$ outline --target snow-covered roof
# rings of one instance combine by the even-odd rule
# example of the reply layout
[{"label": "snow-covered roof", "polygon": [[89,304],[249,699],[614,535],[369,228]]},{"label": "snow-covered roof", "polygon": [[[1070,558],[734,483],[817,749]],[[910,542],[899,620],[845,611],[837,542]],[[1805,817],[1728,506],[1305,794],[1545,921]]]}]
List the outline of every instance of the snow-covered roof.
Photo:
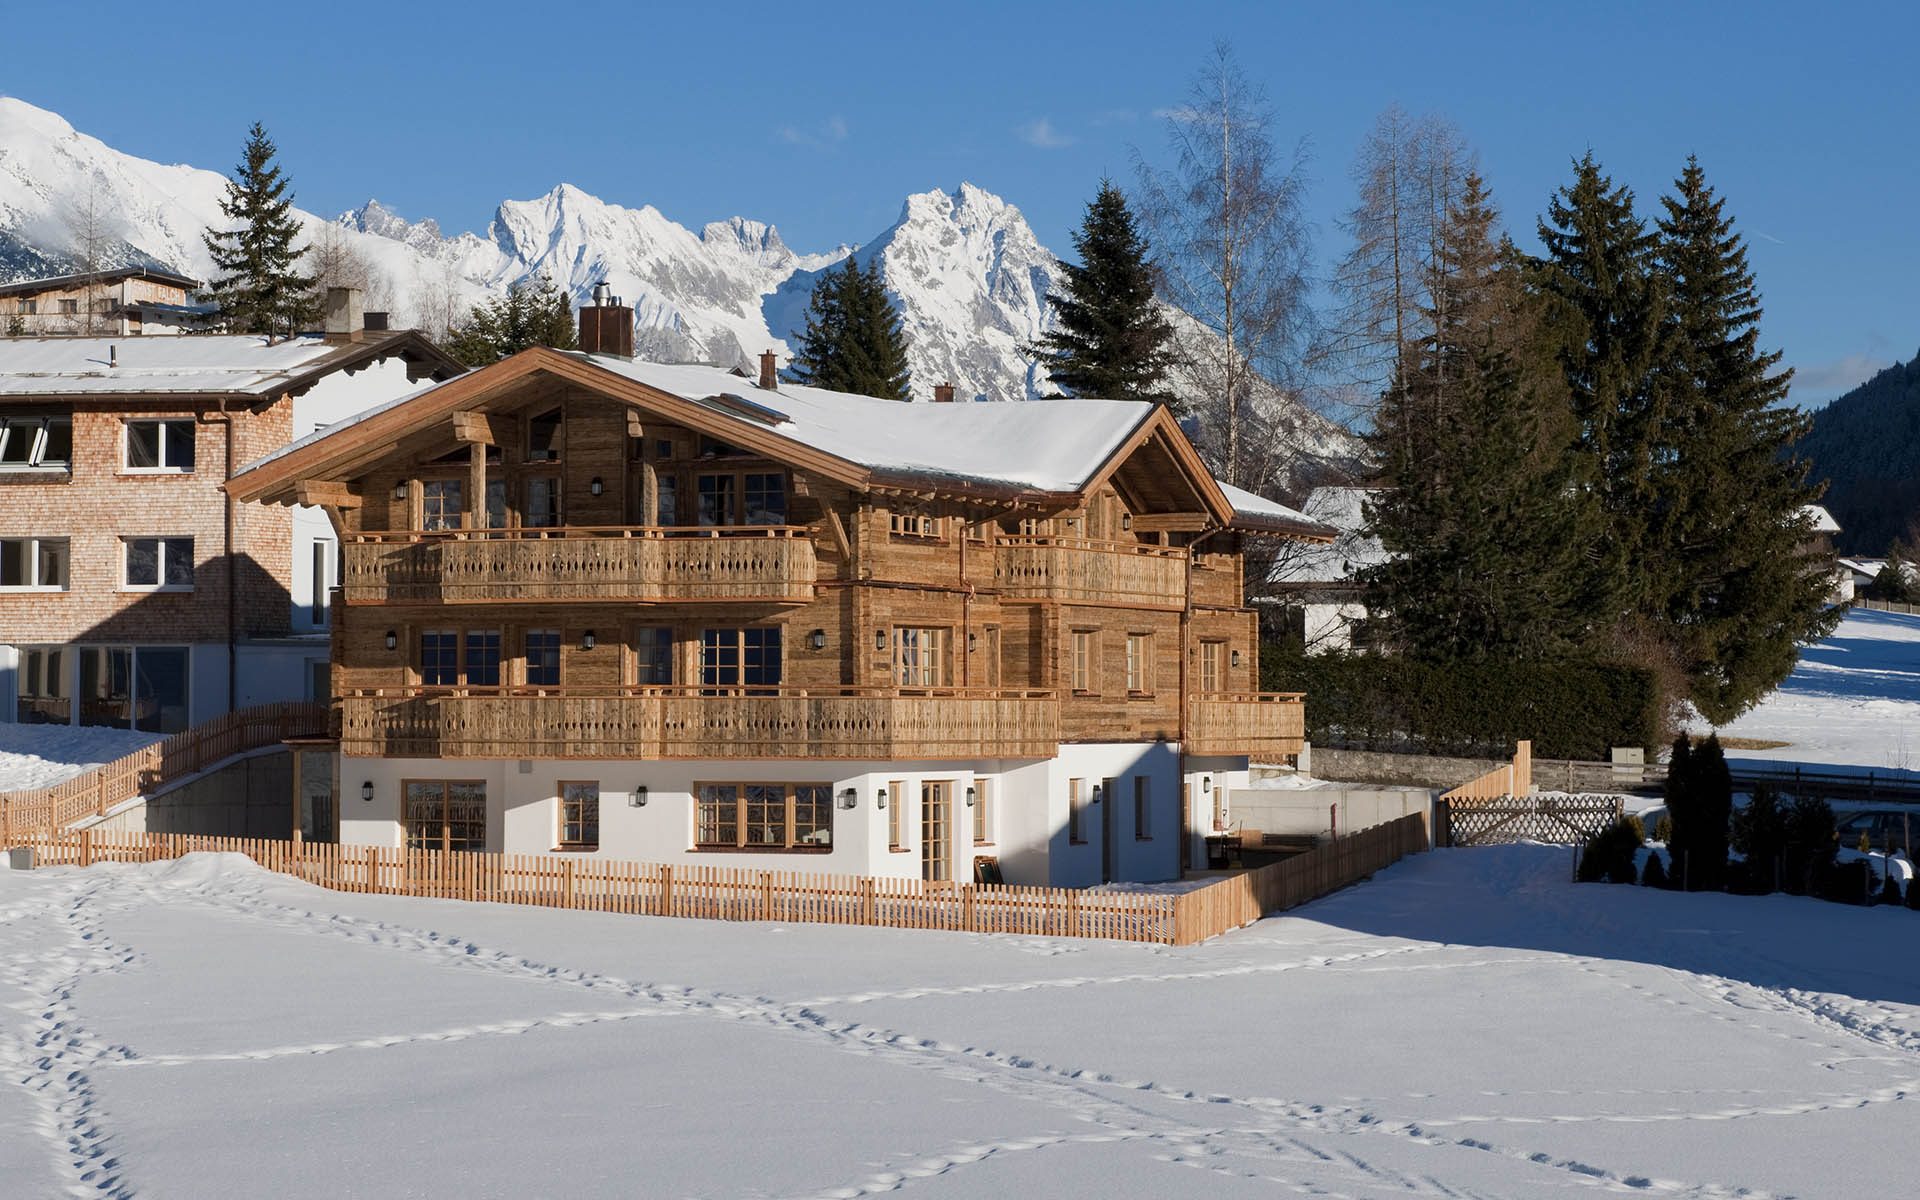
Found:
[{"label": "snow-covered roof", "polygon": [[1327,522],[1317,520],[1300,511],[1222,481],[1215,480],[1234,510],[1236,519],[1244,518],[1255,524],[1284,525],[1296,532],[1332,537],[1338,534],[1338,529]]},{"label": "snow-covered roof", "polygon": [[137,336],[113,337],[0,337],[0,399],[71,395],[198,394],[243,394],[266,395],[321,366],[329,356],[363,350],[368,343],[329,344],[319,335],[305,335],[269,343],[262,335]]},{"label": "snow-covered roof", "polygon": [[1279,584],[1339,583],[1351,580],[1361,569],[1383,563],[1390,557],[1377,537],[1365,532],[1364,504],[1378,488],[1359,486],[1321,486],[1310,492],[1302,511],[1306,519],[1335,528],[1339,532],[1330,544],[1305,544],[1276,560],[1269,582]]},{"label": "snow-covered roof", "polygon": [[1812,533],[1827,534],[1839,533],[1841,529],[1836,520],[1823,505],[1811,504],[1801,508],[1801,515],[1810,518]]},{"label": "snow-covered roof", "polygon": [[1145,402],[1072,399],[989,403],[906,403],[781,382],[776,390],[764,390],[726,369],[712,366],[663,364],[581,354],[596,366],[699,404],[710,397],[731,395],[786,418],[768,427],[781,436],[870,469],[894,474],[918,473],[1053,492],[1074,492],[1084,485],[1154,410]]}]

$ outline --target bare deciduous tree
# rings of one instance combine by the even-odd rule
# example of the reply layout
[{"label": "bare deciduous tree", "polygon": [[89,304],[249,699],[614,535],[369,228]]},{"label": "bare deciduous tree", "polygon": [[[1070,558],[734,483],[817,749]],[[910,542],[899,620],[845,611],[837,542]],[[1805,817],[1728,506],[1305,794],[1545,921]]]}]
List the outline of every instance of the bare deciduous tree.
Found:
[{"label": "bare deciduous tree", "polygon": [[329,287],[346,287],[361,290],[365,309],[383,311],[391,309],[394,296],[391,280],[373,259],[362,250],[341,226],[329,222],[322,225],[310,241],[306,262],[314,277],[315,296],[323,301]]},{"label": "bare deciduous tree", "polygon": [[106,291],[99,278],[109,265],[108,259],[114,240],[114,226],[98,174],[89,174],[85,187],[70,203],[65,214],[70,255],[81,278],[79,311],[70,323],[73,332],[98,333],[105,328]]},{"label": "bare deciduous tree", "polygon": [[415,278],[410,298],[412,309],[412,324],[437,343],[445,343],[451,332],[466,315],[468,308],[460,284],[460,277],[452,260],[429,262]]},{"label": "bare deciduous tree", "polygon": [[1289,419],[1283,410],[1294,407],[1313,356],[1314,324],[1310,303],[1310,231],[1303,214],[1305,144],[1286,154],[1272,140],[1273,114],[1263,92],[1244,77],[1223,41],[1197,75],[1189,103],[1165,114],[1173,166],[1161,170],[1141,160],[1142,208],[1160,246],[1166,298],[1198,322],[1209,336],[1182,338],[1186,360],[1176,369],[1199,396],[1200,446],[1222,480],[1255,490],[1274,486],[1276,454],[1284,453]]}]

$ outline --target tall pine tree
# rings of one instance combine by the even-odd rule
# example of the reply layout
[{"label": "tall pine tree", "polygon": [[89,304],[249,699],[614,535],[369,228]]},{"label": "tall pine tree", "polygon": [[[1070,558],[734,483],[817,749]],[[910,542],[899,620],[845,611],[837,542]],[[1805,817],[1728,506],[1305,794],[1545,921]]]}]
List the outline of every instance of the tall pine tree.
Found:
[{"label": "tall pine tree", "polygon": [[542,277],[537,284],[517,283],[510,286],[507,295],[473,306],[466,321],[448,333],[447,350],[469,366],[483,366],[538,344],[565,350],[578,346],[574,314],[569,299],[549,277]]},{"label": "tall pine tree", "polygon": [[1576,651],[1589,636],[1592,580],[1584,552],[1598,530],[1586,492],[1568,486],[1570,420],[1536,297],[1523,287],[1524,268],[1508,242],[1494,240],[1495,210],[1481,178],[1469,175],[1461,201],[1443,216],[1429,290],[1431,334],[1402,358],[1409,366],[1383,398],[1371,438],[1385,487],[1369,507],[1369,523],[1393,556],[1366,573],[1397,642],[1411,653],[1438,658],[1556,656]]},{"label": "tall pine tree", "polygon": [[1040,359],[1049,380],[1066,395],[1165,403],[1178,409],[1178,398],[1165,387],[1165,376],[1171,363],[1171,327],[1155,301],[1153,268],[1148,257],[1149,244],[1138,228],[1122,191],[1105,179],[1072,240],[1081,262],[1060,264],[1065,286],[1046,297],[1055,312],[1056,326],[1024,350]]},{"label": "tall pine tree", "polygon": [[1802,509],[1819,498],[1820,487],[1807,483],[1807,464],[1790,453],[1811,419],[1785,404],[1791,370],[1777,370],[1782,355],[1758,348],[1761,309],[1743,240],[1695,159],[1690,158],[1660,221],[1657,262],[1667,296],[1662,355],[1652,384],[1666,431],[1663,450],[1652,465],[1656,498],[1639,566],[1652,592],[1646,609],[1687,676],[1692,702],[1709,721],[1729,721],[1787,678],[1801,644],[1829,632],[1838,616],[1825,607],[1830,579],[1801,549],[1812,537]]},{"label": "tall pine tree", "polygon": [[208,228],[202,237],[219,273],[211,284],[212,296],[230,330],[265,334],[270,337],[294,335],[318,317],[318,304],[313,294],[314,278],[299,271],[304,249],[294,247],[300,225],[293,212],[289,182],[273,159],[277,150],[261,124],[256,121],[251,127],[241,161],[221,203],[222,214],[235,226],[223,232]]},{"label": "tall pine tree", "polygon": [[898,313],[886,291],[877,256],[863,270],[851,255],[839,267],[826,270],[816,282],[808,303],[805,328],[799,335],[789,374],[798,382],[831,390],[907,401],[910,382],[907,360],[907,342]]}]

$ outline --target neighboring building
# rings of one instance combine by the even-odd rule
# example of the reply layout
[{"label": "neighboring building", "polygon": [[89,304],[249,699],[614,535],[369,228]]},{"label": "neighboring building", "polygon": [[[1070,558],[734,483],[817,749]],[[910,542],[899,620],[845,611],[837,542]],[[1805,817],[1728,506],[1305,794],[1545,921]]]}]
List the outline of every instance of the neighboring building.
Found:
[{"label": "neighboring building", "polygon": [[181,333],[209,328],[217,312],[213,305],[195,302],[194,295],[203,286],[199,280],[152,268],[131,267],[98,272],[77,274],[0,284],[0,334],[17,332],[29,336],[68,335],[123,336]]},{"label": "neighboring building", "polygon": [[1811,536],[1803,546],[1804,551],[1814,560],[1816,569],[1832,577],[1827,601],[1831,605],[1849,604],[1855,597],[1856,573],[1839,558],[1834,548],[1834,536],[1841,532],[1841,528],[1829,511],[1822,504],[1805,505],[1800,512],[1811,522]]},{"label": "neighboring building", "polygon": [[1309,654],[1370,647],[1370,615],[1359,571],[1386,561],[1387,554],[1378,538],[1367,531],[1364,505],[1379,489],[1367,486],[1325,486],[1313,489],[1302,508],[1306,517],[1339,531],[1330,543],[1300,542],[1276,557],[1269,574],[1266,603],[1276,607],[1286,636],[1298,639]]},{"label": "neighboring building", "polygon": [[0,721],[124,726],[169,733],[246,704],[326,694],[328,591],[338,558],[333,530],[318,512],[236,506],[221,489],[234,468],[320,427],[462,370],[418,333],[368,333],[344,327],[334,333],[267,342],[263,337],[214,335],[174,338],[0,338]]},{"label": "neighboring building", "polygon": [[1225,819],[1226,788],[1246,783],[1249,760],[1281,761],[1302,745],[1298,697],[1257,694],[1257,628],[1241,587],[1242,537],[1331,537],[1300,514],[1215,482],[1163,407],[1079,399],[1007,404],[907,404],[778,383],[768,354],[758,384],[716,367],[652,365],[596,350],[631,350],[632,310],[612,305],[581,310],[582,353],[535,348],[359,417],[242,469],[229,487],[243,501],[322,504],[342,531],[346,566],[334,634],[341,842],[422,848],[597,854],[612,858],[897,877],[971,879],[978,857],[995,856],[1009,881],[1072,885],[1176,878]]},{"label": "neighboring building", "polygon": [[1837,570],[1847,573],[1847,594],[1850,599],[1862,594],[1875,580],[1886,565],[1886,558],[1849,556],[1836,559]]}]

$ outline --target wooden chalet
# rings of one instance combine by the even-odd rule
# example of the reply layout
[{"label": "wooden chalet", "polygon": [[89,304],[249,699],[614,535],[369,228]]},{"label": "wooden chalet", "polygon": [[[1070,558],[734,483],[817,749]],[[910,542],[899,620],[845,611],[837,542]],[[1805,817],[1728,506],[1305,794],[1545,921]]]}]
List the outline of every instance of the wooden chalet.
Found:
[{"label": "wooden chalet", "polygon": [[632,312],[610,304],[581,310],[583,352],[532,349],[333,426],[241,469],[227,487],[239,500],[322,507],[339,531],[343,560],[332,635],[341,841],[389,846],[601,854],[607,857],[942,879],[967,878],[989,857],[1009,881],[1067,885],[1176,878],[1225,814],[1218,804],[1252,761],[1284,760],[1302,745],[1301,696],[1257,692],[1257,621],[1244,602],[1241,544],[1248,536],[1326,539],[1333,531],[1213,479],[1165,409],[1143,403],[1069,400],[1016,404],[905,404],[781,383],[767,354],[757,380],[714,367],[648,364],[626,357]]}]

